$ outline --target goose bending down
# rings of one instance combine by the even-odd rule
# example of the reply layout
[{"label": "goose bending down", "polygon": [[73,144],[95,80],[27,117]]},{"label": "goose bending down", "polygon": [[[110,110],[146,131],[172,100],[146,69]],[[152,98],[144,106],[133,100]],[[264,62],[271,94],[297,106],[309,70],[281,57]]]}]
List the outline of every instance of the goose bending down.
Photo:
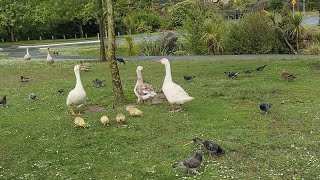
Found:
[{"label": "goose bending down", "polygon": [[70,107],[70,111],[72,115],[75,115],[75,113],[73,109],[73,107],[77,106],[79,109],[78,115],[80,115],[80,107],[85,103],[86,99],[86,93],[81,82],[80,75],[80,70],[84,70],[86,67],[80,64],[74,66],[74,71],[76,79],[76,84],[74,89],[69,92],[67,99],[67,105],[69,109]]},{"label": "goose bending down", "polygon": [[136,84],[134,88],[134,92],[136,95],[138,99],[137,102],[139,103],[141,101],[143,102],[152,98],[157,94],[152,86],[153,85],[148,84],[143,82],[142,73],[143,68],[142,66],[138,66],[136,70],[137,76],[137,80]]},{"label": "goose bending down", "polygon": [[172,78],[170,64],[168,59],[164,58],[161,58],[163,59],[156,61],[158,62],[164,65],[165,65],[165,72],[166,70],[165,78],[163,82],[162,90],[166,98],[172,106],[172,112],[174,112],[174,104],[178,104],[180,105],[190,101],[195,98],[188,95],[183,88],[178,85],[172,81]]},{"label": "goose bending down", "polygon": [[26,55],[24,56],[24,60],[31,60],[31,55],[29,53],[29,49],[27,47],[26,51]]},{"label": "goose bending down", "polygon": [[46,59],[49,65],[53,65],[54,64],[54,60],[50,54],[49,47],[47,49],[47,58]]}]

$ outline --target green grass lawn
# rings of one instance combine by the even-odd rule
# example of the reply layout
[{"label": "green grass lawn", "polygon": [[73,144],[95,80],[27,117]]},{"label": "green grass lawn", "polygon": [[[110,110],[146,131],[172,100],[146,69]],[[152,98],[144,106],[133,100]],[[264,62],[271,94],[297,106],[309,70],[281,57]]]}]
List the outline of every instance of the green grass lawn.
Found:
[{"label": "green grass lawn", "polygon": [[[91,126],[87,128],[75,128],[73,124],[74,118],[68,112],[66,105],[67,94],[75,85],[73,66],[79,61],[67,60],[56,60],[56,67],[50,67],[42,60],[23,61],[14,59],[0,61],[0,96],[7,95],[7,108],[0,108],[0,179],[176,179],[293,179],[315,179],[320,178],[319,156],[320,152],[320,117],[319,110],[320,58],[277,58],[265,56],[257,59],[181,60],[171,60],[173,80],[180,85],[195,99],[185,105],[186,111],[174,113],[166,112],[166,104],[156,105],[137,105],[145,114],[140,118],[131,118],[125,109],[125,105],[112,108],[112,90],[110,74],[107,63],[88,62],[92,72],[81,72],[82,82],[87,93],[87,108],[96,105],[104,107],[107,111],[99,112],[85,112],[82,116]],[[160,89],[165,75],[164,66],[151,61],[127,61],[126,65],[119,64],[122,82],[127,104],[135,104],[136,100],[133,90],[135,83],[136,67],[142,64],[145,68],[143,74],[145,81]],[[196,136],[215,141],[227,151],[223,157],[209,158],[205,150],[203,163],[199,169],[200,175],[187,175],[185,171],[172,169],[172,164],[195,154],[195,150],[200,148],[193,144],[182,146]],[[265,71],[247,76],[241,73],[234,79],[227,78],[224,72],[252,69],[267,63]],[[298,78],[293,82],[286,82],[279,76],[283,68],[295,74]],[[267,115],[262,114],[257,106],[261,102],[272,103],[272,108]],[[126,115],[126,125],[118,125],[115,121],[116,114],[121,112]],[[101,125],[99,120],[102,115],[107,115],[111,121],[110,127],[106,128]],[[104,88],[96,88],[92,81],[97,78],[106,80]],[[183,74],[196,75],[192,82],[184,82]],[[19,75],[29,76],[31,80],[27,83],[19,83]],[[35,102],[28,99],[28,95],[33,92],[39,96]],[[62,96],[56,91],[62,87],[66,93]]]}]

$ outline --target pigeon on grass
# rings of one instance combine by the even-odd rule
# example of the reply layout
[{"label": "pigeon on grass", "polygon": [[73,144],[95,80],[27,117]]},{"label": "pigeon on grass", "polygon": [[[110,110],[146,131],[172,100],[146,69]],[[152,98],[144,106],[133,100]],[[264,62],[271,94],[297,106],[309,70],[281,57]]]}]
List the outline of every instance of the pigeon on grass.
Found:
[{"label": "pigeon on grass", "polygon": [[197,170],[200,166],[202,162],[202,153],[201,151],[197,151],[195,156],[182,161],[177,163],[173,165],[173,169],[174,168],[186,169],[188,173],[190,172],[198,174],[199,172]]},{"label": "pigeon on grass", "polygon": [[196,137],[192,140],[196,143],[200,145],[206,149],[208,150],[210,158],[211,157],[216,156],[220,156],[224,154],[225,152],[218,144],[211,141],[203,140],[197,137]]}]

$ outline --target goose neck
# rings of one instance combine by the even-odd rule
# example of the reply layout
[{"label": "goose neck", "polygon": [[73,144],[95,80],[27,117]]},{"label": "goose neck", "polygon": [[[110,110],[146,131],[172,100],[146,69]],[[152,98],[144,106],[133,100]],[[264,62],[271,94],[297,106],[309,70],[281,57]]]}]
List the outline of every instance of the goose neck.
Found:
[{"label": "goose neck", "polygon": [[141,71],[137,71],[137,83],[143,83],[143,80]]},{"label": "goose neck", "polygon": [[168,81],[166,82],[172,81],[171,68],[169,63],[168,63],[166,64],[165,65],[165,72],[166,70],[165,80],[163,81]]},{"label": "goose neck", "polygon": [[82,87],[82,83],[80,78],[80,74],[79,70],[75,70],[74,73],[75,71],[76,83],[76,87]]}]

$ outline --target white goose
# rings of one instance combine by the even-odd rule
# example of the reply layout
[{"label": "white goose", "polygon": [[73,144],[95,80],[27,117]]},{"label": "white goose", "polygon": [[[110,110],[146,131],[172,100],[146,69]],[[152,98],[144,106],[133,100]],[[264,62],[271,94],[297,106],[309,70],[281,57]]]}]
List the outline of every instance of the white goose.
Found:
[{"label": "white goose", "polygon": [[173,82],[172,79],[170,64],[168,59],[164,58],[161,58],[163,59],[156,61],[158,62],[165,65],[166,74],[165,77],[162,88],[162,90],[166,98],[172,106],[172,112],[174,112],[174,104],[178,104],[180,105],[192,100],[194,98],[188,95],[183,88]]},{"label": "white goose", "polygon": [[49,50],[49,46],[47,49],[47,58],[46,59],[49,65],[53,65],[54,64],[54,60],[50,54]]},{"label": "white goose", "polygon": [[139,103],[141,101],[143,102],[152,98],[157,94],[152,86],[153,85],[148,84],[143,82],[142,73],[143,68],[142,66],[138,66],[136,70],[137,76],[137,80],[136,84],[134,88],[134,92],[136,95],[138,99],[137,102]]},{"label": "white goose", "polygon": [[24,60],[30,60],[31,59],[31,55],[29,53],[29,49],[27,47],[26,52],[27,52],[24,57]]},{"label": "white goose", "polygon": [[78,115],[80,115],[80,107],[85,103],[86,99],[86,93],[81,82],[80,75],[80,70],[84,70],[86,67],[80,64],[74,66],[74,71],[76,79],[76,84],[74,89],[69,92],[67,99],[67,105],[70,109],[71,114],[74,115],[75,115],[75,113],[73,109],[73,107],[77,106],[79,109]]}]

